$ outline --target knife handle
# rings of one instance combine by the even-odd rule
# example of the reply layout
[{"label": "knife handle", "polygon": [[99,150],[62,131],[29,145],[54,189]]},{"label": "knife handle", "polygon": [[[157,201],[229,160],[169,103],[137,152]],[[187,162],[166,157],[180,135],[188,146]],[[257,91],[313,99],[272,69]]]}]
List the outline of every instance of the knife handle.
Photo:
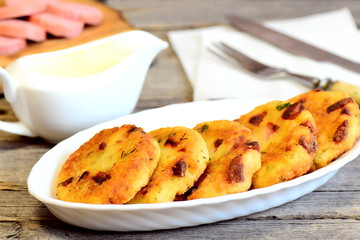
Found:
[{"label": "knife handle", "polygon": [[360,105],[360,86],[354,85],[352,84],[339,81],[335,81],[330,87],[329,91],[338,91],[347,92],[350,96],[352,98]]}]

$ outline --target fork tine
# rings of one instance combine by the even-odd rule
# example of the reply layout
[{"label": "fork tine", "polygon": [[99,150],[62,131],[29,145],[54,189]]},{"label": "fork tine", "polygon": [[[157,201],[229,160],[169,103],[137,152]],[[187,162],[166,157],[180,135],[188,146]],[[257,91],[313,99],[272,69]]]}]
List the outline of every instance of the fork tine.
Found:
[{"label": "fork tine", "polygon": [[218,43],[220,44],[214,44],[215,46],[240,63],[243,67],[251,71],[257,70],[260,68],[266,68],[267,66],[257,61],[238,51],[227,44],[223,42]]},{"label": "fork tine", "polygon": [[207,49],[212,53],[218,57],[226,62],[231,64],[235,66],[235,67],[239,67],[247,69],[248,71],[252,71],[256,70],[249,65],[250,64],[245,64],[245,62],[242,58],[241,62],[238,58],[235,58],[231,51],[228,49],[227,49],[219,43],[214,43],[212,45],[219,51],[215,51],[213,48],[209,47]]},{"label": "fork tine", "polygon": [[235,58],[231,52],[222,46],[216,43],[214,43],[213,46],[214,46],[220,51],[216,51],[212,48],[208,47],[207,49],[212,53],[218,57],[223,60],[227,63],[229,63],[238,68],[240,65],[240,67],[249,71],[252,72],[256,71],[256,69],[250,64],[243,60],[244,59],[240,60],[237,58]]},{"label": "fork tine", "polygon": [[218,57],[223,60],[227,63],[230,63],[237,67],[240,65],[238,64],[242,65],[237,60],[226,54],[226,55],[224,55],[225,53],[222,51],[223,54],[221,54],[213,49],[209,47],[207,47],[207,50]]},{"label": "fork tine", "polygon": [[221,42],[217,43],[214,43],[213,46],[216,47],[219,52],[213,50],[213,49],[209,48],[210,52],[211,52],[218,56],[227,62],[239,66],[239,65],[243,68],[256,75],[268,78],[278,78],[284,76],[289,75],[289,72],[284,69],[270,66],[266,65],[255,60],[242,53],[231,47],[228,44]]}]

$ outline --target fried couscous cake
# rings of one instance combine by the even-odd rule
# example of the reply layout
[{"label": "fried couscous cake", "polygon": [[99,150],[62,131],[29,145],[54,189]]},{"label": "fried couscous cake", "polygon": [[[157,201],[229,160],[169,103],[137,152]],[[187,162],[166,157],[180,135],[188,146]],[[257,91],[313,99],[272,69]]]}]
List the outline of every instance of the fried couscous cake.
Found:
[{"label": "fried couscous cake", "polygon": [[310,112],[305,109],[301,102],[277,101],[273,101],[257,107],[248,113],[241,116],[237,121],[250,128],[255,138],[259,143],[262,155],[262,165],[259,171],[254,174],[253,181],[253,188],[259,188],[273,185],[285,181],[293,179],[307,173],[312,165],[316,150],[316,126],[313,118]]},{"label": "fried couscous cake", "polygon": [[194,187],[189,191],[187,200],[219,196],[247,191],[251,186],[253,174],[261,167],[261,155],[259,151],[259,144],[254,139],[250,130],[239,123],[234,121],[224,120],[219,120],[215,121],[210,121],[197,124],[194,129],[200,133],[206,142],[210,157],[210,161],[204,173]]},{"label": "fried couscous cake", "polygon": [[159,143],[161,151],[161,155],[159,163],[147,186],[146,186],[128,203],[151,203],[170,202],[175,200],[176,196],[184,193],[189,189],[205,170],[209,160],[209,156],[205,141],[198,132],[192,129],[184,127],[165,127],[149,132]]},{"label": "fried couscous cake", "polygon": [[57,181],[56,196],[61,200],[73,202],[99,204],[122,204],[127,202],[134,197],[137,192],[147,184],[157,164],[160,157],[160,149],[158,143],[150,135],[145,133],[142,128],[137,127],[134,125],[122,125],[124,126],[105,129],[96,134],[72,154],[63,165],[58,176]]},{"label": "fried couscous cake", "polygon": [[325,166],[345,152],[353,147],[360,135],[360,112],[358,104],[354,100],[350,98],[348,94],[344,92],[330,92],[317,90],[314,90],[301,94],[289,100],[290,101],[298,101],[302,103],[307,110],[311,112],[316,123],[318,134],[317,140],[318,144],[318,148],[315,157],[313,170],[321,168]]}]

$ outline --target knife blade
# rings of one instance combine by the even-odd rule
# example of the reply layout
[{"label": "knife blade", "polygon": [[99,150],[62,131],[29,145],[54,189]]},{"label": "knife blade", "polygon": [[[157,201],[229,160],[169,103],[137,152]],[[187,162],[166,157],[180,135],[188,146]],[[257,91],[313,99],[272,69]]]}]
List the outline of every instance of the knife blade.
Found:
[{"label": "knife blade", "polygon": [[336,64],[355,72],[360,73],[360,63],[355,62],[344,58],[300,40],[292,37],[285,34],[269,28],[262,24],[239,16],[230,14],[227,17],[229,24],[238,30],[248,33],[263,40],[289,52],[298,55],[313,59],[314,60],[322,62],[328,62]]}]

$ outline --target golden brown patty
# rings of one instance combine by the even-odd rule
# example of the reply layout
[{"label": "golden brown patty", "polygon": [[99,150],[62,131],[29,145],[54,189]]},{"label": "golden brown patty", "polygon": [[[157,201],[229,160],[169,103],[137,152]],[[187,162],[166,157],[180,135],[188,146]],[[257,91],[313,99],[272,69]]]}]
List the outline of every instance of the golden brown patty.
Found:
[{"label": "golden brown patty", "polygon": [[259,188],[268,186],[295,178],[304,174],[309,170],[312,165],[316,149],[316,132],[315,123],[310,112],[306,111],[303,106],[299,101],[294,103],[281,101],[273,101],[257,107],[248,113],[240,117],[237,121],[250,128],[255,138],[259,143],[262,155],[262,165],[259,171],[254,174],[253,181],[253,188]]},{"label": "golden brown patty", "polygon": [[254,139],[250,130],[237,122],[225,120],[220,120],[201,123],[193,128],[200,133],[206,142],[210,157],[210,161],[204,173],[191,192],[187,199],[194,199],[212,197],[247,191],[251,186],[253,174],[260,168],[261,162],[261,155],[259,151],[259,144]]},{"label": "golden brown patty", "polygon": [[149,135],[139,128],[134,125],[124,125],[121,127],[115,127],[111,129],[105,129],[98,133],[73,153],[63,165],[59,174],[57,181],[57,197],[61,200],[73,202],[101,204],[120,204],[125,203],[134,197],[137,192],[148,182],[157,164],[160,157],[160,149],[158,143]]},{"label": "golden brown patty", "polygon": [[159,163],[147,186],[142,189],[129,203],[150,203],[169,202],[174,200],[177,195],[181,195],[189,189],[205,170],[209,160],[209,155],[204,141],[200,134],[194,130],[184,127],[169,127],[167,128],[163,128],[149,132],[159,143],[161,150],[161,155]]},{"label": "golden brown patty", "polygon": [[328,92],[316,90],[313,90],[290,99],[290,101],[301,101],[307,110],[311,112],[315,120],[318,132],[318,149],[314,161],[314,170],[325,166],[345,152],[353,147],[360,135],[360,112],[358,104],[354,100],[350,98],[348,94],[344,92]]}]

